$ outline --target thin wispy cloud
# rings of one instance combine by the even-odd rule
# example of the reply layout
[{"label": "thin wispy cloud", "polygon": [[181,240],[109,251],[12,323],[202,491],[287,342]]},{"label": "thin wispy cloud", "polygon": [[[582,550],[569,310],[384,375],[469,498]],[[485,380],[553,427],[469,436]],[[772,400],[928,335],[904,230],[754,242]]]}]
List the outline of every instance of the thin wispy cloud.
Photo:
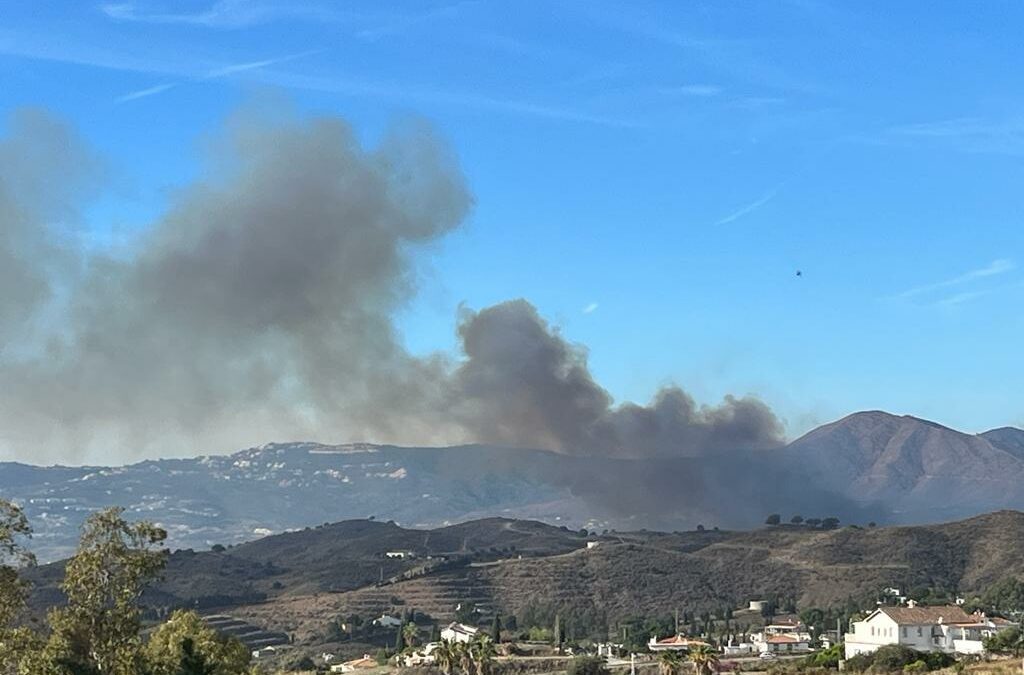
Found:
[{"label": "thin wispy cloud", "polygon": [[702,84],[692,84],[676,87],[670,87],[663,89],[664,92],[696,97],[713,97],[722,93],[722,87],[716,85]]},{"label": "thin wispy cloud", "polygon": [[123,103],[134,100],[143,98],[162,93],[177,86],[177,83],[166,83],[153,86],[125,94],[114,100],[118,103]]},{"label": "thin wispy cloud", "polygon": [[452,18],[464,7],[478,4],[480,0],[463,0],[454,3],[437,6],[424,11],[397,16],[375,26],[358,31],[356,37],[369,41],[374,41],[384,37],[405,32],[414,27],[442,17]]},{"label": "thin wispy cloud", "polygon": [[896,126],[888,129],[888,136],[925,141],[948,143],[961,150],[968,152],[1016,155],[1024,154],[1024,118],[1008,119],[993,119],[977,117],[966,117]]},{"label": "thin wispy cloud", "polygon": [[109,49],[103,46],[82,45],[67,41],[59,41],[0,29],[0,55],[42,61],[125,72],[141,73],[169,77],[190,77],[212,65],[191,59],[187,55],[164,59],[157,57],[136,55]]},{"label": "thin wispy cloud", "polygon": [[748,40],[712,38],[691,34],[669,21],[647,16],[640,18],[638,14],[628,9],[623,11],[599,9],[592,3],[586,7],[591,18],[611,28],[646,42],[654,42],[685,51],[695,57],[708,67],[742,81],[779,90],[810,93],[825,93],[826,89],[820,84],[803,79],[774,64],[773,60],[758,52],[756,44]]},{"label": "thin wispy cloud", "polygon": [[182,24],[224,29],[236,29],[283,19],[301,19],[321,21],[335,21],[356,18],[356,15],[341,11],[327,4],[297,0],[293,2],[262,2],[250,0],[218,0],[202,10],[191,12],[163,12],[142,10],[137,3],[108,3],[100,5],[100,11],[110,18],[118,21],[157,24]]},{"label": "thin wispy cloud", "polygon": [[992,291],[968,291],[954,294],[936,301],[932,306],[943,308],[949,308],[958,306],[989,294]]},{"label": "thin wispy cloud", "polygon": [[430,104],[489,110],[500,112],[624,129],[639,128],[640,124],[632,120],[605,116],[573,108],[469,92],[456,91],[390,82],[361,80],[305,75],[272,71],[259,71],[258,76],[268,83],[284,87],[350,96],[369,96]]},{"label": "thin wispy cloud", "polygon": [[126,94],[116,99],[116,103],[123,103],[159,94],[190,81],[194,82],[204,80],[209,80],[223,78],[283,63],[314,54],[323,50],[311,50],[276,58],[219,66],[210,70],[204,75],[179,82],[159,84],[151,87]]},{"label": "thin wispy cloud", "polygon": [[723,225],[731,223],[756,211],[774,199],[778,193],[778,188],[773,188],[765,193],[758,199],[744,206],[715,222],[715,225]]},{"label": "thin wispy cloud", "polygon": [[211,71],[206,75],[206,79],[214,79],[244,72],[263,68],[284,63],[323,52],[325,50],[309,50],[280,57],[244,63],[233,64],[217,68]]},{"label": "thin wispy cloud", "polygon": [[[292,89],[322,92],[348,96],[373,97],[400,101],[478,109],[567,122],[590,124],[622,129],[638,128],[642,125],[633,120],[607,116],[570,107],[456,90],[447,90],[434,86],[421,86],[398,82],[374,80],[355,80],[338,77],[319,76],[279,70],[262,66],[248,69],[253,79],[266,84]],[[180,77],[184,80],[199,81],[210,78],[211,73],[231,69],[235,72],[245,64],[217,64],[184,60],[162,60],[132,56],[96,48],[44,40],[26,40],[26,36],[16,36],[0,31],[0,54],[35,60],[41,60],[118,71]],[[282,60],[290,60],[316,51],[283,57]]]},{"label": "thin wispy cloud", "polygon": [[591,302],[582,309],[582,314],[591,314],[595,312],[599,308],[599,304],[596,302]]},{"label": "thin wispy cloud", "polygon": [[[1013,271],[1016,267],[1015,263],[1008,259],[996,259],[987,265],[961,274],[948,279],[911,288],[893,296],[898,299],[908,299],[963,285],[970,282],[1000,275]],[[963,302],[970,298],[956,301]]]}]

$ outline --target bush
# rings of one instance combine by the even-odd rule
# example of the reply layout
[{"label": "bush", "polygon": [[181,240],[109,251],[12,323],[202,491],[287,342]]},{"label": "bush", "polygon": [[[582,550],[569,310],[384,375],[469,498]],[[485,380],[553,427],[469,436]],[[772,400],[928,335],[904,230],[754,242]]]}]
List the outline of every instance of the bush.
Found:
[{"label": "bush", "polygon": [[600,657],[592,656],[581,656],[573,659],[567,669],[567,675],[608,675],[610,672],[604,659]]},{"label": "bush", "polygon": [[901,645],[885,645],[876,650],[873,655],[872,662],[872,667],[876,670],[888,672],[901,670],[906,666],[921,659],[922,655],[920,652]]},{"label": "bush", "polygon": [[[931,671],[946,668],[954,664],[955,660],[951,655],[940,652],[920,652],[901,645],[886,645],[869,654],[862,654],[846,660],[845,668],[852,671],[864,671],[869,670],[880,673],[899,672],[915,673]],[[813,656],[823,655],[829,650]]]},{"label": "bush", "polygon": [[807,656],[804,661],[804,665],[808,667],[834,669],[838,669],[838,663],[843,657],[841,645],[837,644],[829,648]]},{"label": "bush", "polygon": [[873,658],[873,654],[860,654],[846,659],[845,666],[847,670],[859,672],[865,671],[872,666]]},{"label": "bush", "polygon": [[923,655],[922,660],[926,663],[928,670],[938,670],[949,667],[954,664],[956,660],[952,655],[940,652],[928,652]]}]

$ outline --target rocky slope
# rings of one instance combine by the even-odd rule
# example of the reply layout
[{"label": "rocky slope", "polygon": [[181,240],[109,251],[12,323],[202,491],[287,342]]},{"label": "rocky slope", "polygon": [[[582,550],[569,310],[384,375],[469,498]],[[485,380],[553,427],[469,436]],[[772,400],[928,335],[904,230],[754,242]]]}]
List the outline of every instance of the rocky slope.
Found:
[{"label": "rocky slope", "polygon": [[844,522],[923,523],[954,519],[1003,508],[1024,508],[1024,431],[1008,427],[973,436],[913,417],[866,411],[821,427],[780,449],[702,457],[631,460],[559,455],[551,452],[478,446],[443,448],[406,448],[360,444],[329,446],[310,443],[272,444],[224,456],[152,461],[121,467],[38,467],[0,462],[0,496],[23,504],[36,531],[34,550],[45,561],[71,553],[83,518],[92,511],[110,505],[125,506],[130,517],[155,520],[169,530],[171,547],[205,549],[326,522],[372,516],[410,526],[429,527],[486,516],[531,518],[572,527],[688,529],[698,525],[745,528],[761,523],[768,512],[814,517],[839,516]]}]

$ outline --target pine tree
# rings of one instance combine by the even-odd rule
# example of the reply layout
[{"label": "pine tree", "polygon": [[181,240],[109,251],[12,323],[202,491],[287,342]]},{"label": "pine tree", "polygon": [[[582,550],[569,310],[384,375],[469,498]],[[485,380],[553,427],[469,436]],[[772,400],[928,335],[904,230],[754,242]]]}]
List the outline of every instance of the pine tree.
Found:
[{"label": "pine tree", "polygon": [[494,643],[501,643],[501,637],[502,623],[501,619],[500,614],[495,614],[492,625],[491,631],[491,635]]},{"label": "pine tree", "polygon": [[405,648],[405,644],[404,633],[401,626],[396,629],[396,636],[394,648],[394,651],[399,654],[403,652]]},{"label": "pine tree", "polygon": [[187,637],[181,642],[182,655],[177,675],[213,675],[216,668],[214,664],[209,664],[202,653],[196,651],[194,643],[192,639]]}]

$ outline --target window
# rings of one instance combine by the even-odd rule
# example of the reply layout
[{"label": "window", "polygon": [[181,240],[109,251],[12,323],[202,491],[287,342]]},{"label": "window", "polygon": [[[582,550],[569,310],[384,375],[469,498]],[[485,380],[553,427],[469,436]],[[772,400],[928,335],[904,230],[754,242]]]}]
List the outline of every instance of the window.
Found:
[{"label": "window", "polygon": [[875,634],[875,628],[873,625],[871,628],[871,635],[874,636]]},{"label": "window", "polygon": [[902,637],[905,638],[907,637],[907,632],[908,634],[907,628],[904,626],[902,629]]},{"label": "window", "polygon": [[923,630],[921,626],[918,626],[917,629],[917,633],[918,637],[922,637],[923,633]]}]

